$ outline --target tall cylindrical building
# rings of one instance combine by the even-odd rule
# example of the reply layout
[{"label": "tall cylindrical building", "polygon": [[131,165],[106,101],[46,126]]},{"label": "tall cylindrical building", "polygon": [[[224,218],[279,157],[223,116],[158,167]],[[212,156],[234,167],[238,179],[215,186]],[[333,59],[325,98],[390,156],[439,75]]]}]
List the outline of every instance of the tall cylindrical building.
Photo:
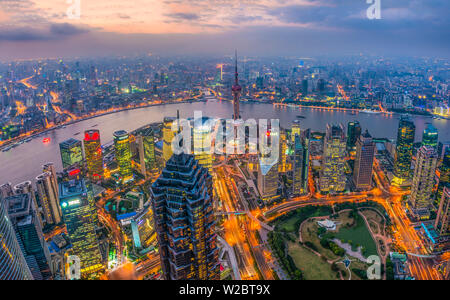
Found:
[{"label": "tall cylindrical building", "polygon": [[413,151],[413,147],[415,135],[415,130],[416,128],[413,121],[407,116],[402,116],[399,124],[395,157],[394,170],[394,183],[400,185],[409,179],[411,175],[411,164]]}]

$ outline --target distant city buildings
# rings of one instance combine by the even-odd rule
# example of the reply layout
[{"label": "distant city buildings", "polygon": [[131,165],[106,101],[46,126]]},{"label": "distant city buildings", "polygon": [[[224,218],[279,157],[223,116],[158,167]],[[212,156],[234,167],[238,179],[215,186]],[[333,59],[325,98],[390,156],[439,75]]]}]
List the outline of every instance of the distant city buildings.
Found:
[{"label": "distant city buildings", "polygon": [[344,129],[342,125],[335,125],[327,124],[326,134],[324,140],[323,164],[320,176],[320,189],[322,193],[336,194],[344,191],[346,187],[345,162],[346,152],[346,145],[347,145],[345,137]]},{"label": "distant city buildings", "polygon": [[174,155],[166,162],[166,166],[161,175],[153,184],[151,189],[155,226],[157,232],[161,264],[165,279],[172,280],[182,279],[213,280],[219,279],[218,249],[216,244],[215,221],[212,196],[212,179],[206,168],[201,167],[193,155],[180,154],[182,155]]}]

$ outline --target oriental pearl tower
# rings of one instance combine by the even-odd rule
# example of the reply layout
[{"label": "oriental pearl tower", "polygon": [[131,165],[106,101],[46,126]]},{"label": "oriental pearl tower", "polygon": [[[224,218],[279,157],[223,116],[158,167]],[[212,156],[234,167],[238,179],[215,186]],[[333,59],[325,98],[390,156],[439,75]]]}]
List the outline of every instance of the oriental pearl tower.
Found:
[{"label": "oriental pearl tower", "polygon": [[240,119],[240,113],[239,100],[241,95],[242,89],[242,88],[239,84],[239,79],[237,61],[237,51],[236,49],[235,56],[235,82],[233,86],[232,85],[233,103],[233,111],[234,111],[233,115],[233,119],[236,120]]}]

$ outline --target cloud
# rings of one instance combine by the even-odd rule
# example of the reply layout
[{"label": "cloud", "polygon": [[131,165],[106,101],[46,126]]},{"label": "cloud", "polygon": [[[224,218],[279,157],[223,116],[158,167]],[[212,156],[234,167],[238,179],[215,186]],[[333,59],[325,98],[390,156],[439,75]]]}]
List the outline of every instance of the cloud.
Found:
[{"label": "cloud", "polygon": [[0,41],[18,41],[22,42],[29,41],[48,41],[65,39],[74,36],[89,32],[89,29],[85,27],[79,27],[66,23],[55,24],[57,23],[39,28],[29,26],[15,27],[8,27],[0,29]]}]

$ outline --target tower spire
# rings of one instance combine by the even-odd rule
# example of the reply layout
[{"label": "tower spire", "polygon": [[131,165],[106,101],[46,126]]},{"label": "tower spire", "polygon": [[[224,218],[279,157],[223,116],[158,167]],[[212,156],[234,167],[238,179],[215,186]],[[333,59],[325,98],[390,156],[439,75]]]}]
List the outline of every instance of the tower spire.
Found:
[{"label": "tower spire", "polygon": [[239,84],[238,66],[237,63],[238,63],[237,56],[237,50],[235,50],[235,82],[232,88],[234,113],[233,115],[233,119],[236,120],[240,118],[239,107],[239,99],[241,94],[242,88]]},{"label": "tower spire", "polygon": [[237,48],[235,51],[235,84],[238,85],[239,78],[238,77],[238,63],[237,52]]}]

